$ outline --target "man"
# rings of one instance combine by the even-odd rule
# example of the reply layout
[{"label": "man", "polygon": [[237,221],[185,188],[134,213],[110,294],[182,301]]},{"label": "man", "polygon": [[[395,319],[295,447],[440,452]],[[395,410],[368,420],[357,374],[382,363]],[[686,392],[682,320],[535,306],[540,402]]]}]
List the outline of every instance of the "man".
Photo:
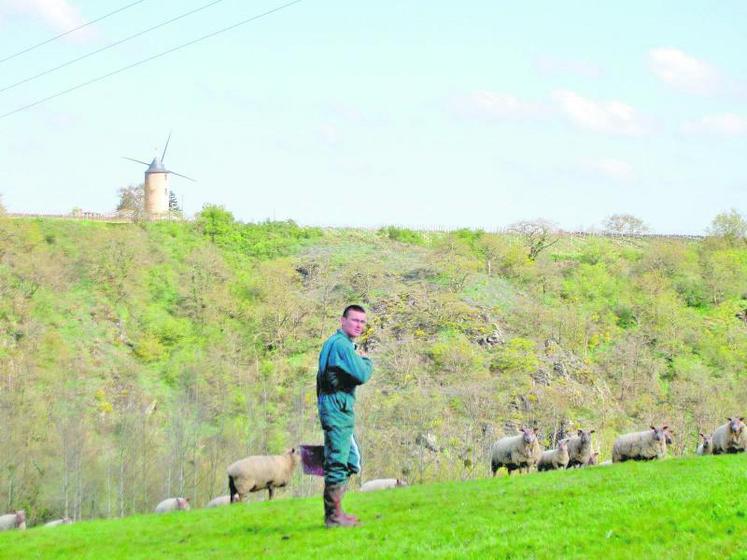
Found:
[{"label": "man", "polygon": [[324,461],[325,487],[324,492],[325,526],[330,527],[358,525],[358,519],[341,511],[341,501],[346,489],[347,480],[353,474],[360,473],[360,455],[353,434],[355,421],[354,408],[356,386],[366,383],[371,377],[373,366],[365,352],[358,349],[353,340],[362,333],[366,323],[366,312],[360,305],[348,305],[341,316],[340,329],[325,342],[320,353],[317,380],[318,411],[324,434]]}]

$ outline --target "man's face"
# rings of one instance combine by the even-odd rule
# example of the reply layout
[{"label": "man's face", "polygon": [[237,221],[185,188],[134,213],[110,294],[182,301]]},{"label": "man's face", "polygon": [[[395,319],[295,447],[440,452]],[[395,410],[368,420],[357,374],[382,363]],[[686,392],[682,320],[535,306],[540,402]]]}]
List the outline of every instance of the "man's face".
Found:
[{"label": "man's face", "polygon": [[363,332],[366,322],[366,313],[354,310],[349,310],[347,316],[348,317],[341,317],[341,328],[346,335],[352,339],[358,337]]}]

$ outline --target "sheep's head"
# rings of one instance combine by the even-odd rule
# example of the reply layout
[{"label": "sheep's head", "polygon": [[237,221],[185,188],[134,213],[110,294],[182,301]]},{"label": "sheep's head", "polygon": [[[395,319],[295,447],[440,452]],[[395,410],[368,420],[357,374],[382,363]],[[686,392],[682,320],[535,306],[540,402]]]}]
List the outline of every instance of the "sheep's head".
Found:
[{"label": "sheep's head", "polygon": [[587,444],[591,442],[591,435],[596,431],[594,430],[587,430],[579,429],[578,432],[578,436],[580,437],[582,445],[583,444]]},{"label": "sheep's head", "polygon": [[523,438],[523,442],[527,445],[529,445],[536,441],[537,437],[534,429],[532,428],[521,428]]},{"label": "sheep's head", "polygon": [[742,432],[745,428],[744,419],[743,417],[735,417],[733,418],[729,418],[729,431],[738,436],[741,436]]},{"label": "sheep's head", "polygon": [[654,441],[661,442],[667,442],[667,432],[669,426],[665,425],[660,428],[658,428],[652,425],[650,428],[654,432],[653,437]]},{"label": "sheep's head", "polygon": [[190,509],[189,502],[189,498],[178,498],[176,499],[177,503],[177,508],[180,510],[188,510]]},{"label": "sheep's head", "polygon": [[292,468],[296,468],[301,461],[301,457],[300,453],[298,449],[294,447],[294,448],[289,449],[286,453],[290,458]]},{"label": "sheep's head", "polygon": [[406,481],[401,479],[397,479],[396,482],[396,486],[399,487],[407,486],[408,485]]},{"label": "sheep's head", "polygon": [[18,525],[25,523],[26,519],[26,517],[25,510],[18,510],[16,513],[16,521]]},{"label": "sheep's head", "polygon": [[706,435],[702,433],[698,434],[700,435],[704,449],[707,449],[711,447],[712,443],[712,436]]},{"label": "sheep's head", "polygon": [[568,441],[567,439],[563,439],[558,442],[558,449],[562,451],[567,451]]},{"label": "sheep's head", "polygon": [[587,464],[590,465],[597,465],[599,461],[599,452],[592,452],[589,457]]}]

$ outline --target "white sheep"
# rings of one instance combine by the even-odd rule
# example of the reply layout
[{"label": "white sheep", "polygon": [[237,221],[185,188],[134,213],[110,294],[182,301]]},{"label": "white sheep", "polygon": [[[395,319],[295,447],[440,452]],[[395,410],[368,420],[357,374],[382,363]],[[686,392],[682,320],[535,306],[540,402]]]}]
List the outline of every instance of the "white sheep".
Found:
[{"label": "white sheep", "polygon": [[227,468],[231,501],[242,501],[248,493],[267,489],[270,501],[273,497],[275,488],[284,487],[288,484],[293,473],[300,461],[300,455],[294,448],[281,455],[266,456],[262,455],[248,457],[235,462]]},{"label": "white sheep", "polygon": [[592,435],[596,430],[585,430],[579,429],[576,436],[568,438],[568,451],[569,457],[568,468],[575,467],[580,467],[588,465],[592,452]]},{"label": "white sheep", "polygon": [[718,427],[713,433],[712,438],[713,454],[716,455],[724,453],[733,453],[744,452],[747,445],[747,430],[745,430],[744,417],[729,418],[727,423]]},{"label": "white sheep", "polygon": [[698,445],[696,452],[699,455],[706,455],[713,454],[712,436],[710,436],[700,433],[699,435],[702,441]]},{"label": "white sheep", "polygon": [[18,510],[18,511],[0,516],[0,531],[13,530],[11,529],[26,530],[26,518],[24,510]]},{"label": "white sheep", "polygon": [[393,478],[388,479],[377,479],[368,481],[362,484],[360,491],[365,492],[375,491],[394,488],[398,487],[407,486],[407,484],[404,480]]},{"label": "white sheep", "polygon": [[[220,496],[213,499],[205,506],[208,508],[218,507],[220,506],[229,505],[231,502],[231,498],[228,494],[223,496]],[[237,497],[235,497],[234,501],[238,501]]]},{"label": "white sheep", "polygon": [[72,519],[68,517],[63,518],[51,521],[48,522],[44,524],[44,527],[56,527],[62,525],[68,525],[73,523]]},{"label": "white sheep", "polygon": [[631,460],[650,460],[664,457],[667,451],[666,436],[666,431],[668,427],[666,425],[658,428],[651,426],[649,430],[626,434],[618,437],[614,443],[612,455],[612,461],[616,463]]},{"label": "white sheep", "polygon": [[564,439],[559,442],[557,448],[552,450],[544,451],[541,456],[537,464],[537,471],[545,471],[561,469],[565,469],[569,463],[568,439]]},{"label": "white sheep", "polygon": [[530,428],[521,428],[521,434],[515,436],[505,437],[495,442],[491,448],[491,469],[494,477],[499,468],[506,467],[509,475],[515,470],[525,470],[527,473],[531,467],[537,464],[542,454],[542,450],[537,439],[534,429]]},{"label": "white sheep", "polygon": [[169,498],[162,501],[156,506],[155,511],[157,513],[165,513],[175,511],[190,511],[189,498],[177,497],[175,498]]}]

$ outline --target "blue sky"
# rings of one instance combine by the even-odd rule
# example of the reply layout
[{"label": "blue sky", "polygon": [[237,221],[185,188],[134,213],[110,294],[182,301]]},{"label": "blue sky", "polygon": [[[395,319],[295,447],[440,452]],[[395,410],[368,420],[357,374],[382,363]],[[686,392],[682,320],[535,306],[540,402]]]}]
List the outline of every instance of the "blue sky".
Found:
[{"label": "blue sky", "polygon": [[[727,0],[711,5],[676,2],[502,2],[475,0],[458,3],[392,0],[369,3],[305,0],[285,10],[19,113],[0,119],[0,193],[10,211],[64,213],[75,207],[106,213],[116,207],[118,187],[142,181],[142,169],[120,156],[149,160],[173,129],[166,165],[199,181],[194,184],[172,176],[171,185],[190,216],[207,203],[222,204],[243,221],[290,218],[302,224],[329,225],[501,228],[519,220],[545,218],[567,229],[596,227],[611,213],[632,213],[660,233],[702,233],[717,213],[733,208],[747,215],[747,3]],[[198,14],[0,94],[0,115],[279,5],[284,2],[224,0]],[[147,1],[60,40],[0,64],[0,89],[204,4],[209,0]],[[0,59],[58,33],[128,4],[129,0],[0,0]]]}]

